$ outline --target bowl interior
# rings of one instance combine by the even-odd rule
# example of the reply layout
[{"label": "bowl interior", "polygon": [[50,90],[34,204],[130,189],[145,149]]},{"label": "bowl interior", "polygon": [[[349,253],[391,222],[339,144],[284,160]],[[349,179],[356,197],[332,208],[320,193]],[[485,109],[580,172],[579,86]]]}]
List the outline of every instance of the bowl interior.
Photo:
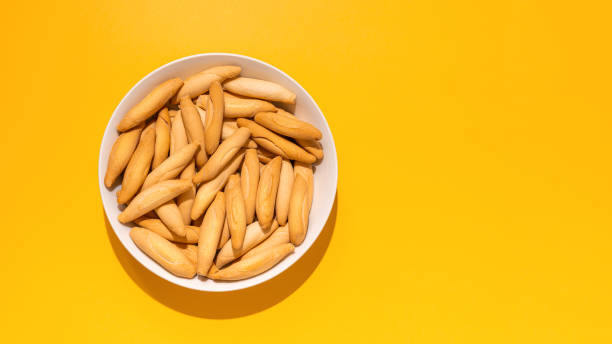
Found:
[{"label": "bowl interior", "polygon": [[[190,56],[169,63],[152,72],[137,83],[122,100],[115,110],[106,128],[100,149],[99,166],[99,185],[105,212],[118,238],[133,257],[148,269],[165,280],[184,287],[206,291],[227,291],[241,289],[256,285],[274,277],[289,267],[307,251],[319,235],[325,224],[332,208],[337,186],[337,156],[331,132],[325,118],[312,98],[297,82],[280,70],[261,61],[240,55],[215,53]],[[129,227],[120,223],[116,218],[121,211],[116,201],[116,192],[121,188],[117,183],[110,190],[105,187],[103,181],[111,148],[118,135],[115,129],[123,116],[131,107],[137,103],[158,84],[172,77],[186,78],[190,75],[212,66],[228,64],[242,66],[242,76],[268,80],[282,85],[297,95],[296,106],[284,107],[298,117],[311,123],[322,131],[323,135],[321,142],[324,152],[324,159],[315,166],[314,183],[314,196],[309,221],[309,228],[304,242],[296,248],[295,252],[267,272],[242,281],[222,282],[199,278],[185,279],[172,275],[138,249],[129,237]]]}]

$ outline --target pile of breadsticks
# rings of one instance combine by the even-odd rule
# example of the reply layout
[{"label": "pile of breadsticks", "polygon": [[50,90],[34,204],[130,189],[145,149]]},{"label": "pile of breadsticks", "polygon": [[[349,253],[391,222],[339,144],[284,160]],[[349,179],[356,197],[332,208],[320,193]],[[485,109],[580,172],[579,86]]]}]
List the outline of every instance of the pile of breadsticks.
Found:
[{"label": "pile of breadsticks", "polygon": [[277,107],[273,102],[295,104],[296,95],[282,86],[272,82],[238,76],[242,69],[237,66],[219,66],[204,70],[184,80],[174,78],[161,83],[126,113],[117,127],[120,134],[112,148],[104,181],[107,188],[111,188],[122,173],[121,189],[117,193],[118,204],[126,206],[117,219],[122,223],[134,223],[129,235],[139,248],[171,273],[181,277],[192,278],[197,274],[216,280],[237,280],[251,277],[270,269],[293,251],[305,238],[313,196],[313,163],[322,159],[321,132],[310,124]]}]

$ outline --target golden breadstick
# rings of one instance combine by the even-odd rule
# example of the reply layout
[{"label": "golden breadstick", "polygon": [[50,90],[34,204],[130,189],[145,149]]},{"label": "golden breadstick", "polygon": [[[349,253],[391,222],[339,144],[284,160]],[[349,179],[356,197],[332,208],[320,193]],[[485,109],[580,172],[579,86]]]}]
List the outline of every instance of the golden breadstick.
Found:
[{"label": "golden breadstick", "polygon": [[143,190],[161,181],[173,179],[179,175],[192,160],[199,147],[196,143],[192,143],[185,146],[167,159],[150,173],[146,178],[142,186]]},{"label": "golden breadstick", "polygon": [[294,168],[294,174],[295,178],[290,201],[288,218],[290,238],[291,242],[296,246],[301,244],[305,237],[308,228],[309,216],[313,198],[313,173],[311,165],[296,162]]},{"label": "golden breadstick", "polygon": [[164,160],[168,158],[169,149],[170,145],[170,120],[167,108],[163,108],[159,113],[156,122],[156,128],[155,151],[152,166],[153,170],[154,169],[161,164]]},{"label": "golden breadstick", "polygon": [[155,137],[155,122],[151,122],[142,132],[138,145],[131,158],[126,168],[123,178],[121,191],[120,189],[117,194],[119,204],[125,204],[131,200],[134,195],[138,192],[146,177],[149,170],[154,153]]},{"label": "golden breadstick", "polygon": [[194,220],[198,219],[206,210],[215,197],[216,193],[224,187],[230,175],[234,173],[239,168],[245,153],[240,151],[214,179],[205,183],[201,184],[197,191],[191,212],[191,219]]},{"label": "golden breadstick", "polygon": [[303,148],[308,152],[316,157],[317,160],[322,160],[323,158],[323,150],[320,142],[319,141],[311,140],[304,140],[296,139],[296,142]]},{"label": "golden breadstick", "polygon": [[181,180],[167,180],[156,184],[142,191],[137,195],[134,198],[118,217],[118,220],[122,223],[127,223],[157,208],[168,201],[174,199],[175,197],[188,190],[192,185],[191,181]]},{"label": "golden breadstick", "polygon": [[175,233],[180,236],[186,236],[185,225],[183,221],[181,213],[178,208],[174,200],[170,200],[155,209],[156,213],[160,219],[167,227],[169,229]]},{"label": "golden breadstick", "polygon": [[199,236],[200,228],[196,226],[185,226],[185,232],[186,232],[185,236],[179,236],[174,233],[167,228],[160,219],[154,218],[147,218],[141,217],[133,221],[140,227],[146,228],[154,232],[168,240],[173,242],[182,243],[194,244],[198,242]]},{"label": "golden breadstick", "polygon": [[256,212],[259,223],[264,228],[268,228],[271,224],[274,218],[275,205],[279,183],[282,159],[280,157],[276,157],[265,166],[260,177],[256,198]]},{"label": "golden breadstick", "polygon": [[[191,222],[191,216],[190,218],[191,211],[195,197],[196,191],[195,185],[191,185],[193,186],[186,192],[182,194],[177,197],[176,202],[183,219],[184,224],[188,226]],[[192,181],[193,177],[195,174],[195,162],[192,160],[182,172],[181,171],[180,179]]]},{"label": "golden breadstick", "polygon": [[230,234],[228,225],[227,220],[227,215],[223,226],[223,227],[219,242],[217,248],[218,250],[222,248],[229,239],[230,238]]},{"label": "golden breadstick", "polygon": [[223,88],[235,94],[272,101],[278,101],[293,104],[295,103],[296,95],[281,85],[268,81],[243,77],[240,77],[224,82]]},{"label": "golden breadstick", "polygon": [[294,177],[293,167],[290,161],[286,160],[282,160],[281,169],[276,201],[276,218],[279,223],[279,225],[284,226],[286,225],[288,216],[290,198],[293,185]]},{"label": "golden breadstick", "polygon": [[[300,139],[296,138],[296,142],[309,153],[315,156],[317,160],[323,160],[323,150],[320,142],[314,140],[310,140]],[[278,114],[283,115],[290,118],[295,118],[294,115],[278,107],[277,112]]]},{"label": "golden breadstick", "polygon": [[243,192],[243,196],[245,201],[246,223],[250,225],[254,220],[256,197],[260,174],[259,167],[259,163],[256,150],[252,149],[247,149],[244,158],[244,162],[241,171],[241,188]]},{"label": "golden breadstick", "polygon": [[210,274],[210,278],[217,280],[240,280],[255,276],[264,272],[270,269],[287,256],[294,251],[294,245],[289,243],[279,245],[268,250],[239,261],[225,268]]},{"label": "golden breadstick", "polygon": [[259,112],[254,118],[256,122],[266,128],[279,134],[297,139],[314,140],[318,140],[322,138],[322,133],[315,127],[309,123],[300,120],[293,116],[288,116],[281,113],[271,112]]},{"label": "golden breadstick", "polygon": [[109,157],[104,183],[106,187],[110,188],[117,178],[123,171],[126,167],[139,142],[142,131],[144,127],[144,123],[142,123],[134,128],[119,135],[112,147]]},{"label": "golden breadstick", "polygon": [[[253,117],[257,112],[270,111],[275,111],[276,107],[272,104],[266,101],[238,96],[232,94],[224,91],[224,103],[225,101],[224,114],[224,118]],[[195,104],[201,107],[206,110],[208,95],[201,95]]]},{"label": "golden breadstick", "polygon": [[156,87],[142,100],[127,112],[119,124],[117,128],[118,131],[123,132],[132,128],[140,124],[160,110],[179,89],[183,85],[183,81],[179,77],[165,81]]},{"label": "golden breadstick", "polygon": [[170,136],[171,134],[170,147],[170,155],[174,154],[183,147],[187,145],[188,141],[187,136],[182,118],[181,110],[178,110],[173,118],[171,122],[171,129]]},{"label": "golden breadstick", "polygon": [[229,78],[233,78],[239,75],[241,71],[241,67],[237,66],[217,66],[205,70],[193,75],[186,79],[184,84],[173,100],[174,104],[178,103],[182,97],[187,96],[191,98],[194,98],[206,92],[209,88],[213,81],[222,81]]},{"label": "golden breadstick", "polygon": [[174,243],[174,244],[193,264],[197,264],[197,252],[198,250],[196,245],[184,244],[178,243]]},{"label": "golden breadstick", "polygon": [[244,254],[240,259],[243,260],[265,251],[282,244],[290,243],[288,226],[287,225],[280,227],[276,230],[266,239],[258,245],[253,248]]},{"label": "golden breadstick", "polygon": [[205,130],[205,144],[206,152],[210,155],[214,153],[218,146],[221,136],[223,122],[224,102],[222,87],[218,81],[214,81],[210,87],[210,95],[208,100]]},{"label": "golden breadstick", "polygon": [[271,152],[281,156],[287,159],[299,161],[307,163],[313,163],[317,160],[314,156],[295,144],[252,121],[242,118],[238,118],[237,123],[239,127],[247,127],[251,131],[251,135],[254,141],[260,146]]},{"label": "golden breadstick", "polygon": [[247,227],[244,238],[242,248],[238,250],[234,250],[231,242],[232,238],[223,246],[217,255],[215,262],[218,268],[220,268],[232,261],[237,259],[244,254],[267,238],[278,228],[278,222],[274,221],[271,227],[266,230],[260,226],[259,222],[254,222]]},{"label": "golden breadstick", "polygon": [[199,183],[208,181],[216,177],[227,164],[240,150],[250,137],[250,131],[245,128],[240,128],[230,137],[222,142],[199,172],[193,178],[194,183]]},{"label": "golden breadstick", "polygon": [[198,245],[198,257],[197,270],[198,274],[206,276],[213,262],[220,237],[225,217],[225,198],[223,192],[218,192],[215,199],[207,210],[202,223]]},{"label": "golden breadstick", "polygon": [[261,163],[265,164],[270,162],[271,160],[277,156],[277,155],[270,152],[262,148],[257,148],[257,153],[258,159]]},{"label": "golden breadstick", "polygon": [[196,267],[184,254],[181,250],[172,243],[155,233],[146,229],[138,227],[133,227],[130,231],[130,236],[136,245],[146,254],[171,273],[180,277],[191,278],[195,275]]},{"label": "golden breadstick", "polygon": [[226,201],[226,219],[232,239],[232,244],[234,249],[241,249],[246,229],[246,214],[244,197],[241,188],[240,176],[237,174],[233,174],[229,179],[225,187]]},{"label": "golden breadstick", "polygon": [[201,148],[197,153],[195,158],[197,166],[202,166],[207,160],[207,156],[204,150],[205,140],[205,133],[200,116],[196,108],[188,97],[182,97],[180,105],[182,118],[189,141],[193,143],[197,143]]}]

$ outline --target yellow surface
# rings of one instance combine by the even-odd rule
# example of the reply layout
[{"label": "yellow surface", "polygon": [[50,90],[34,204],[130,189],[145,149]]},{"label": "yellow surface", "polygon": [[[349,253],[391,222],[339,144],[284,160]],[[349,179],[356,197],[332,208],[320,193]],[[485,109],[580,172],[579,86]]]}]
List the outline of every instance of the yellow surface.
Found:
[{"label": "yellow surface", "polygon": [[[11,2],[4,5],[0,24],[3,34],[2,91],[4,98],[2,176],[2,311],[0,327],[4,342],[201,343],[313,343],[336,342],[483,343],[608,343],[612,341],[612,240],[611,88],[610,1],[522,1],[341,1],[190,1],[87,1]],[[177,58],[203,52],[235,52],[259,58],[288,72],[310,92],[326,115],[336,140],[340,169],[336,214],[312,252],[291,270],[261,287],[229,294],[201,294],[174,287],[152,276],[129,256],[107,227],[98,191],[97,168],[99,146],[106,123],[121,98],[140,78],[159,66]]]}]

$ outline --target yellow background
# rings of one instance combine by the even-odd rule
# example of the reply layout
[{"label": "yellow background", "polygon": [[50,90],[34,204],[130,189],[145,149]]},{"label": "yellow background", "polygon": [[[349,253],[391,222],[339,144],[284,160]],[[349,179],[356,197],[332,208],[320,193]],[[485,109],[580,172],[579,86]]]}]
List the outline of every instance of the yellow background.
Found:
[{"label": "yellow background", "polygon": [[[316,1],[87,1],[11,2],[4,5],[0,21],[3,37],[1,94],[3,98],[1,191],[2,231],[1,335],[6,342],[266,342],[553,343],[608,343],[612,341],[611,251],[612,191],[610,81],[612,77],[610,1]],[[107,227],[98,189],[97,162],[102,133],[113,110],[127,91],[148,72],[176,58],[203,52],[234,52],[259,58],[288,72],[312,94],[327,117],[336,142],[340,167],[338,194],[334,217],[311,252],[287,273],[259,287],[229,294],[203,294],[177,288],[151,275],[129,256]]]}]

